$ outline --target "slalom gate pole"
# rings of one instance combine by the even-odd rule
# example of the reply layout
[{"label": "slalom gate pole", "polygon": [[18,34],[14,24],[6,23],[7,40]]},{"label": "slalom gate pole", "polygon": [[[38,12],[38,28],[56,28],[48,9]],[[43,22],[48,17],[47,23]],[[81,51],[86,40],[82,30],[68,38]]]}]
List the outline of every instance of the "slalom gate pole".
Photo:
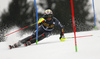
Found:
[{"label": "slalom gate pole", "polygon": [[71,1],[71,6],[72,14],[73,26],[74,35],[75,41],[75,50],[77,53],[77,47],[76,36],[75,24],[74,17],[74,9],[73,4],[73,0],[69,0]]},{"label": "slalom gate pole", "polygon": [[30,25],[17,30],[6,35],[3,36],[5,37],[17,32],[29,27],[30,26],[32,26],[36,24],[35,22],[34,24],[32,24]]},{"label": "slalom gate pole", "polygon": [[38,44],[38,16],[37,7],[36,0],[34,0],[36,12],[36,17],[37,21],[35,22],[37,22],[36,29],[37,27],[36,34],[36,44]]},{"label": "slalom gate pole", "polygon": [[92,0],[93,5],[94,17],[94,18],[95,30],[97,30],[96,22],[95,11],[94,0]]}]

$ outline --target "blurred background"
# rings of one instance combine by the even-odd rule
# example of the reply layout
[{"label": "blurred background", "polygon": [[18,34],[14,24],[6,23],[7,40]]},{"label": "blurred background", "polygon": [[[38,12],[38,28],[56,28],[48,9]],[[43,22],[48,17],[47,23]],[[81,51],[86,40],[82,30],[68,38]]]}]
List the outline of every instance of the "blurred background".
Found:
[{"label": "blurred background", "polygon": [[[36,16],[35,9],[34,0],[0,0],[0,36],[5,36],[9,29],[16,27],[21,28],[22,28],[31,24],[35,23],[36,21]],[[64,27],[64,31],[65,33],[72,32],[73,32],[72,14],[71,13],[71,4],[70,0],[36,0],[37,3],[38,13],[39,18],[43,16],[44,11],[47,9],[51,9],[53,12],[55,17],[61,22]],[[74,4],[74,8],[75,20],[76,30],[77,32],[82,31],[86,31],[95,30],[94,23],[94,16],[93,11],[92,0],[73,0]],[[96,19],[97,28],[99,31],[100,27],[100,17],[99,19],[100,11],[99,3],[100,1],[98,0],[93,1],[95,2],[95,5]],[[22,35],[27,32],[35,32],[33,31],[37,28],[35,26],[33,27],[34,26],[30,27],[21,31],[20,32],[22,33],[18,35]],[[55,29],[52,33],[54,34],[58,34],[59,32],[58,28],[56,26]],[[4,38],[5,37],[0,37],[0,41],[5,41]]]}]

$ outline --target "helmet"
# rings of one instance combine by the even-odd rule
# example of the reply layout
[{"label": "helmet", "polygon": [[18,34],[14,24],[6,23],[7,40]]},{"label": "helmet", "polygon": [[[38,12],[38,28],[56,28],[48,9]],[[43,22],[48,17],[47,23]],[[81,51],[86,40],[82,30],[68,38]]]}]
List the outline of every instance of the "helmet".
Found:
[{"label": "helmet", "polygon": [[45,9],[44,16],[44,17],[48,18],[52,18],[53,17],[53,13],[52,10],[48,9],[46,11]]}]

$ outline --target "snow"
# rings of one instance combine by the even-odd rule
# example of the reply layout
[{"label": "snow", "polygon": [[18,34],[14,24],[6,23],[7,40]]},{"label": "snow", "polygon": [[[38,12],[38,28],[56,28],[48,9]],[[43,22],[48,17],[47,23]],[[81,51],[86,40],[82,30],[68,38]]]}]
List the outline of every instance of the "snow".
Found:
[{"label": "snow", "polygon": [[[86,37],[77,38],[77,44],[78,52],[75,52],[75,45],[74,38],[70,39],[65,40],[67,41],[61,42],[59,39],[59,35],[53,35],[39,42],[38,41],[38,45],[34,44],[31,45],[26,47],[22,46],[20,48],[12,49],[10,50],[8,47],[8,43],[9,41],[4,42],[0,43],[0,59],[100,59],[100,38],[99,40],[100,34],[99,36],[100,30],[95,30],[97,31],[91,31],[77,32],[77,36],[93,35],[94,36]],[[73,33],[66,33],[65,36],[68,37],[72,37],[74,36]],[[7,38],[8,41],[11,38]],[[13,38],[19,38],[17,37],[13,36],[15,37]],[[28,35],[27,33],[26,37]]]},{"label": "snow", "polygon": [[[59,39],[59,35],[53,35],[39,42],[38,41],[38,45],[34,44],[31,45],[27,47],[23,46],[19,47],[21,48],[12,49],[10,50],[8,46],[9,44],[13,44],[19,40],[24,38],[32,34],[30,33],[26,34],[21,37],[18,35],[21,33],[16,33],[11,35],[7,37],[6,38],[6,42],[0,42],[0,59],[100,59],[100,38],[99,40],[100,36],[100,30],[97,30],[93,31],[89,31],[79,32],[75,33],[78,35],[76,36],[92,35],[94,36],[88,37],[77,38],[77,44],[78,52],[75,52],[75,42],[74,38],[70,39],[65,40],[67,41],[61,42]],[[100,2],[99,0],[94,0],[95,4],[96,17],[97,21],[97,27],[100,28],[99,24],[100,20],[99,16],[100,14],[99,2]],[[8,9],[8,5],[11,0],[0,0],[1,4],[0,2],[0,16],[1,14],[5,8],[6,11]],[[74,36],[73,33],[66,33],[65,36],[68,37],[72,37]],[[90,12],[90,16],[93,12],[93,8],[91,5]],[[19,28],[15,27],[16,28],[12,30],[11,28],[9,32],[10,33],[16,30],[17,29]],[[89,0],[89,2],[92,6],[92,0]],[[27,1],[31,1],[33,0],[29,0]],[[36,1],[39,2],[39,0]]]},{"label": "snow", "polygon": [[8,8],[8,4],[12,1],[10,0],[0,0],[0,15],[2,13],[5,8],[6,12]]}]

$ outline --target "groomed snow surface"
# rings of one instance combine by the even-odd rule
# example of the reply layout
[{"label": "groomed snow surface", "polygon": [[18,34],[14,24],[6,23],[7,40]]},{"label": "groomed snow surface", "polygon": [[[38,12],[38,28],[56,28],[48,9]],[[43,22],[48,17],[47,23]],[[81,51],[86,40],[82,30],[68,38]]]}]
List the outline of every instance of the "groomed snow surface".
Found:
[{"label": "groomed snow surface", "polygon": [[[38,45],[34,44],[31,45],[26,47],[24,46],[22,46],[18,48],[12,49],[10,50],[8,47],[9,43],[10,44],[9,42],[14,42],[10,40],[13,39],[11,40],[18,39],[18,37],[16,36],[12,36],[14,35],[8,36],[12,38],[7,38],[7,41],[5,42],[0,42],[0,59],[100,59],[100,30],[95,30],[97,31],[91,31],[77,32],[77,36],[93,35],[94,36],[87,37],[77,38],[77,46],[78,52],[75,52],[75,43],[74,38],[70,39],[65,40],[67,41],[61,42],[59,39],[59,35],[53,35],[39,42],[38,41]],[[66,33],[65,36],[68,37],[72,37],[74,36],[73,33]]]}]

